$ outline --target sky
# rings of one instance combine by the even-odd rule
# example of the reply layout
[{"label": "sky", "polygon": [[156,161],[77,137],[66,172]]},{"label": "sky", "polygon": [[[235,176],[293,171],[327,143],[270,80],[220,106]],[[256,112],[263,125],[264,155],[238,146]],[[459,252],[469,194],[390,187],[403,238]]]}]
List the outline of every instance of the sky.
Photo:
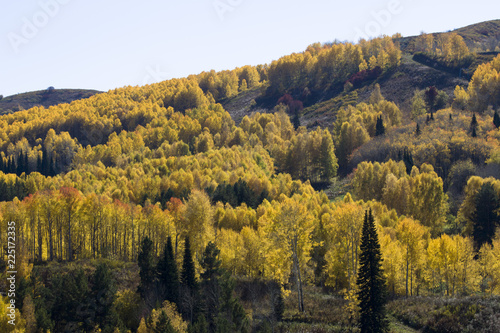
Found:
[{"label": "sky", "polygon": [[407,0],[359,0],[355,1],[321,0],[300,1],[294,0],[141,0],[22,0],[16,1],[0,0],[2,4],[0,15],[0,95],[6,96],[36,90],[42,90],[48,87],[94,89],[104,91],[129,85],[143,85],[211,70],[223,70],[248,65],[265,64],[291,53],[303,51],[309,45],[316,42],[352,41],[397,33],[407,36],[417,35],[422,32],[444,32],[479,22],[500,18],[500,2],[488,0],[465,1]]}]

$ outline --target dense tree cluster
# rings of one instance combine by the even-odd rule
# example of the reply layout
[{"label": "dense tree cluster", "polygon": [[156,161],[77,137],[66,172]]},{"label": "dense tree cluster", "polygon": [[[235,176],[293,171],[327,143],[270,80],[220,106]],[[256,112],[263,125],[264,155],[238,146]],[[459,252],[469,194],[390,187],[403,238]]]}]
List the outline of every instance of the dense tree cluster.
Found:
[{"label": "dense tree cluster", "polygon": [[[365,80],[374,79],[384,71],[398,66],[400,62],[401,52],[390,37],[380,37],[369,41],[361,40],[358,44],[344,43],[337,43],[321,45],[317,43],[309,46],[305,52],[289,55],[272,62],[267,70],[269,85],[269,90],[271,94],[280,96],[287,93],[297,96],[301,96],[306,88],[311,91],[326,90],[345,83],[349,79],[358,84]],[[353,75],[359,72],[363,73],[357,75],[355,80]]]},{"label": "dense tree cluster", "polygon": [[450,33],[428,34],[423,33],[415,39],[413,47],[413,52],[415,52],[419,55],[423,54],[429,57],[433,60],[444,66],[454,68],[467,67],[473,60],[473,56],[462,37],[458,34],[451,31]]},{"label": "dense tree cluster", "polygon": [[[379,84],[362,88],[365,102],[356,104],[357,92],[343,92],[348,100],[340,109],[330,129],[317,127],[309,130],[294,120],[302,111],[301,96],[338,87],[354,77],[350,89],[370,79],[370,73],[387,71],[399,65],[401,53],[392,38],[384,37],[358,43],[312,44],[304,53],[288,55],[266,66],[247,66],[230,71],[209,72],[141,87],[127,87],[46,109],[39,107],[0,117],[0,238],[7,236],[7,221],[16,221],[20,316],[19,328],[32,332],[52,330],[166,332],[248,332],[251,317],[236,297],[234,277],[267,283],[272,310],[268,322],[283,318],[283,298],[293,292],[299,317],[308,312],[304,285],[315,283],[345,297],[351,310],[360,305],[361,329],[381,320],[369,316],[366,308],[382,308],[365,289],[371,280],[378,282],[375,298],[383,300],[382,281],[390,295],[467,295],[480,292],[499,293],[500,241],[499,225],[500,181],[491,177],[500,163],[496,84],[498,59],[479,67],[467,91],[458,86],[452,107],[447,109],[443,93],[432,86],[416,92],[411,102],[413,121],[402,124],[404,111],[381,95]],[[247,114],[237,126],[220,103],[242,92],[266,86],[271,97],[281,97],[273,112]],[[453,65],[468,55],[459,38],[453,35],[434,41],[423,35],[418,41],[426,52],[433,52]],[[133,277],[116,287],[115,266]],[[6,258],[7,249],[0,246],[0,259]],[[326,192],[315,191],[313,187],[330,186]],[[4,329],[4,312],[0,312],[0,329]],[[350,177],[337,181],[337,171]],[[56,261],[64,261],[69,269],[62,269]]]}]

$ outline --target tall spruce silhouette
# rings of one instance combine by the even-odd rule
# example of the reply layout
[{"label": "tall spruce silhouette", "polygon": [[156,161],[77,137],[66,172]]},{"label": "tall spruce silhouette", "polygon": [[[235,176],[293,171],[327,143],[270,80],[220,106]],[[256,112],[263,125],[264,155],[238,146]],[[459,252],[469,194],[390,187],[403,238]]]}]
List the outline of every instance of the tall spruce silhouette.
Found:
[{"label": "tall spruce silhouette", "polygon": [[496,111],[494,112],[493,123],[496,128],[499,128],[500,126],[500,117],[498,113],[498,111]]},{"label": "tall spruce silhouette", "polygon": [[473,237],[476,250],[479,251],[482,245],[486,243],[491,244],[493,238],[497,227],[500,222],[500,218],[497,213],[497,211],[500,207],[500,202],[498,196],[497,196],[492,184],[489,182],[485,182],[481,187],[475,197],[475,210],[472,217],[473,223]]},{"label": "tall spruce silhouette", "polygon": [[163,253],[159,260],[157,268],[159,281],[163,295],[162,295],[164,299],[177,304],[178,300],[179,290],[179,276],[177,266],[175,262],[172,243],[170,235],[167,239],[167,243],[165,244]]},{"label": "tall spruce silhouette", "polygon": [[358,292],[358,297],[360,304],[360,326],[361,332],[384,332],[388,331],[388,322],[385,314],[386,292],[386,283],[381,265],[382,261],[380,246],[371,209],[365,213],[360,249],[360,265],[357,278]]},{"label": "tall spruce silhouette", "polygon": [[195,275],[195,268],[190,246],[190,242],[189,237],[185,237],[185,245],[183,262],[181,276],[181,283],[186,286],[193,290],[197,288],[197,283]]},{"label": "tall spruce silhouette", "polygon": [[153,242],[146,236],[141,243],[141,248],[138,255],[138,262],[140,279],[140,283],[138,287],[138,291],[142,298],[146,298],[148,293],[151,289],[155,280],[155,267],[154,263]]}]

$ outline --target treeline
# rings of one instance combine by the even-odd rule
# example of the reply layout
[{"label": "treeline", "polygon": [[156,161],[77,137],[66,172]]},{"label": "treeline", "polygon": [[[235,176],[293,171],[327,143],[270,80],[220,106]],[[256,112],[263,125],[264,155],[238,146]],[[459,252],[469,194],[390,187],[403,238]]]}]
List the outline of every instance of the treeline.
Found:
[{"label": "treeline", "polygon": [[369,41],[361,40],[358,44],[344,43],[321,44],[317,43],[309,46],[306,51],[289,55],[272,62],[267,69],[267,75],[269,83],[268,94],[280,96],[286,93],[305,99],[311,91],[324,91],[345,83],[353,74],[377,69],[381,72],[399,66],[401,55],[400,47],[395,44],[391,37],[380,37]]},{"label": "treeline", "polygon": [[452,33],[428,34],[423,33],[414,40],[412,50],[415,54],[414,59],[425,63],[426,62],[430,65],[435,62],[444,67],[459,70],[463,67],[467,67],[474,61],[474,54],[470,52],[465,42],[461,36],[456,33],[450,32]]}]

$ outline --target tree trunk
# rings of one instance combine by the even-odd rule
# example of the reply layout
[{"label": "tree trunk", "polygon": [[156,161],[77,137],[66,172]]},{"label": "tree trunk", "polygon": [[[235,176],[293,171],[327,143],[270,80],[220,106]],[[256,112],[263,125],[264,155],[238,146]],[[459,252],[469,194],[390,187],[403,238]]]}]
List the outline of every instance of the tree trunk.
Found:
[{"label": "tree trunk", "polygon": [[407,298],[408,296],[408,289],[409,271],[409,264],[408,247],[408,243],[407,246],[407,250],[406,257],[407,255],[406,262],[406,273],[405,290],[405,294]]},{"label": "tree trunk", "polygon": [[47,219],[48,224],[49,242],[49,254],[50,260],[51,262],[54,258],[53,238],[52,221],[51,215],[50,214],[50,210],[48,210]]},{"label": "tree trunk", "polygon": [[38,211],[37,211],[38,229],[38,261],[42,262],[42,249],[43,241],[42,232],[41,221],[40,216]]},{"label": "tree trunk", "polygon": [[297,241],[295,238],[293,248],[293,262],[295,270],[297,286],[298,302],[299,311],[304,313],[304,305],[303,300],[302,285],[300,271],[300,266],[297,254]]},{"label": "tree trunk", "polygon": [[71,207],[68,211],[68,261],[72,261],[72,253],[71,228]]}]

